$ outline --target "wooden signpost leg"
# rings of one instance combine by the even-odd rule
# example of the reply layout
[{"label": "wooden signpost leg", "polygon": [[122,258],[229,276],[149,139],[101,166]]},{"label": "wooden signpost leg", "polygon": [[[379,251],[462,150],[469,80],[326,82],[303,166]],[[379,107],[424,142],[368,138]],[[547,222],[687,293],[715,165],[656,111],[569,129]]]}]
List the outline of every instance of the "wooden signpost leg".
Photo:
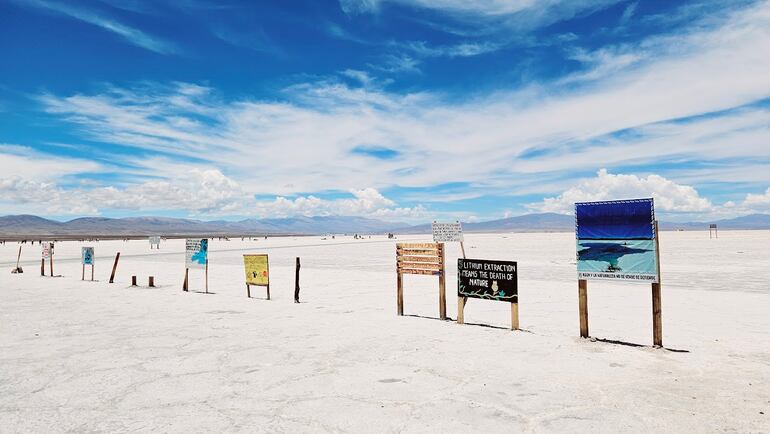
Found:
[{"label": "wooden signpost leg", "polygon": [[653,345],[657,347],[662,347],[662,319],[660,269],[660,250],[658,228],[658,223],[656,219],[655,224],[656,261],[658,279],[658,283],[652,283],[652,302],[653,324]]},{"label": "wooden signpost leg", "polygon": [[460,324],[464,324],[464,310],[466,299],[465,297],[458,297],[458,304],[457,323]]},{"label": "wooden signpost leg", "polygon": [[295,286],[294,299],[295,303],[300,303],[299,299],[300,287],[299,281],[300,273],[300,259],[298,256],[296,259],[295,280]]},{"label": "wooden signpost leg", "polygon": [[580,335],[583,339],[589,337],[588,316],[587,284],[587,280],[582,280],[582,278],[579,282],[579,306],[580,328]]},{"label": "wooden signpost leg", "polygon": [[45,259],[41,259],[41,276],[45,277]]},{"label": "wooden signpost leg", "polygon": [[186,268],[185,271],[185,275],[183,285],[183,291],[187,292],[188,290],[188,282],[189,272],[189,268]]},{"label": "wooden signpost leg", "polygon": [[111,274],[110,278],[109,283],[114,283],[114,279],[120,255],[120,252],[117,252]]},{"label": "wooden signpost leg", "polygon": [[445,282],[445,273],[443,270],[439,276],[439,312],[441,321],[446,319],[446,305]]},{"label": "wooden signpost leg", "polygon": [[85,275],[85,264],[82,264],[82,276],[81,280],[84,281]]},{"label": "wooden signpost leg", "polygon": [[399,271],[397,274],[397,316],[403,316],[404,312],[403,305],[403,276]]},{"label": "wooden signpost leg", "polygon": [[519,320],[518,305],[518,301],[514,301],[516,302],[511,302],[511,320],[512,324],[511,329],[514,330],[519,330]]},{"label": "wooden signpost leg", "polygon": [[251,298],[250,293],[250,286],[247,282],[246,286],[247,292],[247,298]]},{"label": "wooden signpost leg", "polygon": [[653,343],[655,347],[663,347],[662,338],[662,323],[661,300],[661,288],[660,283],[652,283],[652,302],[653,324]]},{"label": "wooden signpost leg", "polygon": [[270,287],[269,282],[267,286],[266,284],[267,300],[270,300]]},{"label": "wooden signpost leg", "polygon": [[94,281],[94,266],[92,263],[91,270],[91,281]]},{"label": "wooden signpost leg", "polygon": [[205,267],[205,292],[208,293],[208,260],[206,260]]},{"label": "wooden signpost leg", "polygon": [[54,277],[53,259],[53,251],[50,257],[50,273],[51,277]]}]

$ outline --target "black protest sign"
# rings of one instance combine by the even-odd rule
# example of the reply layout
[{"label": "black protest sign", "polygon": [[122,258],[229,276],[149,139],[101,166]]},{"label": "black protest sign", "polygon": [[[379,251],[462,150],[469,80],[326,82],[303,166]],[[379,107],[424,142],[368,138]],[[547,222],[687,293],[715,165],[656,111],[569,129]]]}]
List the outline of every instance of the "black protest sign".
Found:
[{"label": "black protest sign", "polygon": [[459,258],[458,263],[458,297],[466,297],[513,302],[518,302],[517,273],[517,263],[508,261],[481,260]]}]

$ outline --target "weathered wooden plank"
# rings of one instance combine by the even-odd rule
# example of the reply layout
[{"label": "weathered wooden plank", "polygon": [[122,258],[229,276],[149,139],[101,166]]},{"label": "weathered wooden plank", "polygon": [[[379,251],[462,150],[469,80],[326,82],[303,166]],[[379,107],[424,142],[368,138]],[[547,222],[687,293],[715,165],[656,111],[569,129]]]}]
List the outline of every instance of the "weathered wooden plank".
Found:
[{"label": "weathered wooden plank", "polygon": [[442,256],[441,252],[437,250],[423,249],[421,250],[397,250],[397,256],[402,256],[417,255],[437,257]]},{"label": "weathered wooden plank", "polygon": [[432,263],[441,264],[440,258],[431,256],[400,256],[396,258],[398,262],[417,262]]},{"label": "weathered wooden plank", "polygon": [[406,274],[427,275],[440,275],[441,273],[440,271],[421,269],[403,269],[399,270],[400,275],[401,274]]},{"label": "weathered wooden plank", "polygon": [[441,264],[437,263],[399,263],[398,266],[399,269],[407,268],[418,269],[425,269],[440,270],[443,268]]},{"label": "weathered wooden plank", "polygon": [[437,249],[441,248],[441,243],[396,243],[397,248],[406,249],[425,249],[423,248]]}]

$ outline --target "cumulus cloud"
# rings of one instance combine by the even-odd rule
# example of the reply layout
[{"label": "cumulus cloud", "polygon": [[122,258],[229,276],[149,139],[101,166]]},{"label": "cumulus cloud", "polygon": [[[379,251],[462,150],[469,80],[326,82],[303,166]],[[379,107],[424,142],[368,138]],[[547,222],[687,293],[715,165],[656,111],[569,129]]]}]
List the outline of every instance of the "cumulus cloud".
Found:
[{"label": "cumulus cloud", "polygon": [[135,211],[184,210],[195,216],[242,216],[275,217],[334,215],[413,219],[426,216],[426,210],[422,207],[397,207],[395,202],[387,198],[374,188],[368,188],[350,191],[351,197],[329,200],[319,198],[312,195],[289,198],[280,196],[272,200],[257,200],[254,195],[247,192],[240,185],[217,170],[193,169],[172,179],[157,179],[120,188],[112,187],[96,187],[62,188],[54,182],[25,180],[19,177],[0,178],[0,203],[7,202],[30,205],[40,212],[57,215],[98,215],[104,210],[131,210]]},{"label": "cumulus cloud", "polygon": [[608,173],[604,168],[597,173],[597,177],[581,181],[558,196],[546,198],[540,203],[530,204],[529,208],[544,212],[573,213],[575,202],[630,199],[651,197],[655,199],[655,206],[657,210],[676,213],[701,213],[710,211],[714,208],[710,201],[700,196],[693,187],[679,184],[655,174],[644,177],[632,175],[614,174]]},{"label": "cumulus cloud", "polygon": [[743,202],[743,207],[751,209],[759,209],[767,211],[770,211],[770,188],[768,188],[764,194],[748,194]]}]

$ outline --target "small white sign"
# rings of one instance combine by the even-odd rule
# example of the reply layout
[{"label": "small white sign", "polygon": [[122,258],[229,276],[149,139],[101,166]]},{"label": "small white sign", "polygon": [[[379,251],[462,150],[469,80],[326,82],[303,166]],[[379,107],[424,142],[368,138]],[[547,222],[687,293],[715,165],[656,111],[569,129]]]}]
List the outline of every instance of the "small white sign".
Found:
[{"label": "small white sign", "polygon": [[433,238],[434,242],[438,242],[442,243],[447,242],[464,242],[463,236],[462,227],[460,222],[448,223],[433,222],[432,227]]},{"label": "small white sign", "polygon": [[207,264],[208,243],[208,239],[186,239],[186,268],[205,268]]},{"label": "small white sign", "polygon": [[159,246],[160,244],[160,237],[158,236],[150,236],[149,238],[149,242],[151,246]]},{"label": "small white sign", "polygon": [[45,259],[50,259],[53,253],[53,243],[45,243],[43,244],[42,245],[42,258]]}]

